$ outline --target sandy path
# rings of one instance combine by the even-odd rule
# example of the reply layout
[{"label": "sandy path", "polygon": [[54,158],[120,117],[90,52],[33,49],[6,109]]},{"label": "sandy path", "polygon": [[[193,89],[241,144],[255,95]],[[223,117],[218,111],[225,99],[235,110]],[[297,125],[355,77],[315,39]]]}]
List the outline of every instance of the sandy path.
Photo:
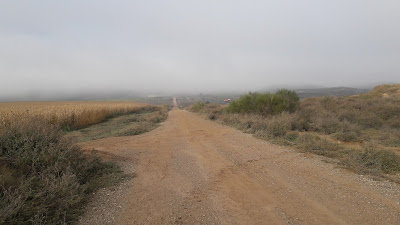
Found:
[{"label": "sandy path", "polygon": [[124,159],[124,164],[135,165],[134,169],[137,175],[132,181],[124,196],[125,202],[117,214],[115,220],[117,224],[400,224],[400,189],[398,185],[387,182],[377,182],[338,168],[331,164],[322,162],[322,157],[307,155],[254,138],[250,135],[205,119],[186,111],[174,109],[162,126],[151,132],[139,136],[110,138],[89,142],[83,147],[107,152]]}]

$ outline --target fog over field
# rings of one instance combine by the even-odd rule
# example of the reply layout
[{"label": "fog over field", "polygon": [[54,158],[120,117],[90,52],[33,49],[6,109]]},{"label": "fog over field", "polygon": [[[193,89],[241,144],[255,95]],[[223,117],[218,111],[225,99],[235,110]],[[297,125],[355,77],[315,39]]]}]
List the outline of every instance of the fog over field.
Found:
[{"label": "fog over field", "polygon": [[117,92],[122,96],[161,93],[240,92],[260,90],[270,87],[335,86],[363,87],[383,83],[400,83],[400,13],[400,0],[338,0],[334,1],[304,0],[210,1],[156,0],[140,1],[73,0],[65,1],[37,0],[1,0],[0,8],[0,100],[15,99],[42,99],[58,97],[82,96]]}]

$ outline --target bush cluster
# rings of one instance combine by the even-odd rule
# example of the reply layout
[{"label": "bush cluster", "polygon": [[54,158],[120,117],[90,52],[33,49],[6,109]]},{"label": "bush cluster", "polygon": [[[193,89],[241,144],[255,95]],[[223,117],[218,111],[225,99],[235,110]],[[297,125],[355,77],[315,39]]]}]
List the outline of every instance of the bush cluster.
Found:
[{"label": "bush cluster", "polygon": [[119,168],[115,164],[101,162],[96,156],[83,154],[81,150],[72,140],[65,137],[59,127],[51,124],[46,120],[40,117],[34,117],[28,120],[13,123],[0,127],[0,224],[69,224],[77,220],[82,211],[83,205],[93,191],[107,183],[116,182],[122,178]]},{"label": "bush cluster", "polygon": [[264,129],[260,129],[257,133],[258,136],[268,137],[271,138],[284,137],[288,132],[292,130],[291,124],[293,117],[291,114],[285,112],[278,115],[270,118],[265,121],[265,125]]},{"label": "bush cluster", "polygon": [[362,151],[356,152],[352,152],[348,158],[343,162],[353,168],[359,172],[364,173],[370,173],[379,175],[382,173],[391,174],[395,174],[400,172],[400,157],[391,151],[378,149],[375,147],[365,147]]}]

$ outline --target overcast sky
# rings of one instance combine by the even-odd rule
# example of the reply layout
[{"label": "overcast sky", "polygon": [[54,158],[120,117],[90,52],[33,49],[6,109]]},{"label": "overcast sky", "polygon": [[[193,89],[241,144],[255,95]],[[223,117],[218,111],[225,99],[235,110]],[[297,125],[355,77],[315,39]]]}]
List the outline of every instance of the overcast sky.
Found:
[{"label": "overcast sky", "polygon": [[400,82],[400,0],[259,0],[255,1],[191,0],[140,0],[71,0],[65,1],[43,0],[0,0],[0,95],[15,95],[36,91],[47,92],[51,91],[68,92],[86,90],[183,91],[197,92],[238,90],[243,91],[257,90],[270,86],[299,85],[356,86],[386,82]]}]

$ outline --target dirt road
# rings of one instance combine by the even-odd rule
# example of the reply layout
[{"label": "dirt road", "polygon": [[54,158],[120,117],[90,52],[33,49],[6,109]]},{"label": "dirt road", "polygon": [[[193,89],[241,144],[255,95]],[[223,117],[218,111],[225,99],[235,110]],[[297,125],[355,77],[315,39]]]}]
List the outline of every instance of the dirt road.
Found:
[{"label": "dirt road", "polygon": [[139,136],[111,138],[88,142],[84,147],[106,152],[122,160],[127,170],[131,170],[137,174],[125,192],[113,221],[117,224],[400,224],[400,189],[398,185],[388,182],[371,180],[336,167],[331,163],[324,162],[322,157],[303,154],[285,147],[277,146],[255,138],[250,135],[202,118],[192,113],[174,108],[170,113],[169,117],[162,126],[151,132]]}]

